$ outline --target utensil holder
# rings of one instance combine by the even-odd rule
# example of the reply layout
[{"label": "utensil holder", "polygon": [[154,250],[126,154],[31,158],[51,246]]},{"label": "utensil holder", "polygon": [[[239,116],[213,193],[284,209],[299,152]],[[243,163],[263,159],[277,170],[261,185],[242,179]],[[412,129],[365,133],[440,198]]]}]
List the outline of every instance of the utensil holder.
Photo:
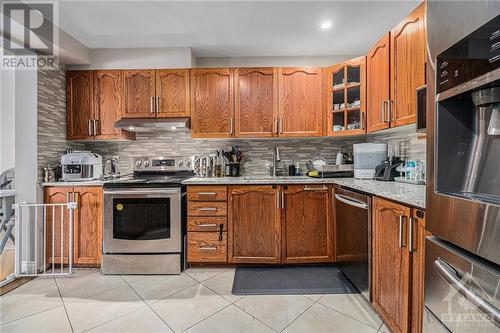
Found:
[{"label": "utensil holder", "polygon": [[240,163],[231,162],[228,164],[226,164],[226,176],[229,177],[239,177],[240,175]]}]

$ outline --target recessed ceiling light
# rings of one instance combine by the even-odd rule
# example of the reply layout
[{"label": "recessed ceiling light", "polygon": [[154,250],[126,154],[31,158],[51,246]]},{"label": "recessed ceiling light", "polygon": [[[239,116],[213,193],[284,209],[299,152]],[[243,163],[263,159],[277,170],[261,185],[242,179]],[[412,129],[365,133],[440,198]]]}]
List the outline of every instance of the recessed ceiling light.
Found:
[{"label": "recessed ceiling light", "polygon": [[136,129],[132,126],[129,126],[128,129],[130,130],[134,130]]},{"label": "recessed ceiling light", "polygon": [[322,30],[327,31],[325,30],[330,30],[332,26],[332,22],[330,21],[326,21],[322,22],[320,26]]},{"label": "recessed ceiling light", "polygon": [[169,129],[174,130],[178,129],[177,128],[176,126],[173,126]]}]

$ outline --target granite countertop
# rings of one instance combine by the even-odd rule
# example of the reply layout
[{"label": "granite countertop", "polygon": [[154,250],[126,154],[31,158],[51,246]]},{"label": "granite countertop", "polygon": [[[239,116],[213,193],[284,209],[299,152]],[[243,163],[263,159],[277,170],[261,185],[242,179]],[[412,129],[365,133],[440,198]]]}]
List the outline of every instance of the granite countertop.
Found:
[{"label": "granite countertop", "polygon": [[42,182],[41,181],[40,186],[45,187],[53,186],[64,187],[85,186],[101,186],[107,181],[99,180],[92,180],[90,181],[74,181],[68,182],[62,181],[46,182]]},{"label": "granite countertop", "polygon": [[385,198],[415,207],[425,209],[425,195],[426,189],[425,185],[417,185],[395,182],[386,182],[371,180],[362,180],[351,178],[313,178],[305,176],[287,177],[252,176],[246,177],[203,178],[191,178],[182,182],[186,185],[254,185],[277,184],[335,184],[353,189],[370,194]]}]

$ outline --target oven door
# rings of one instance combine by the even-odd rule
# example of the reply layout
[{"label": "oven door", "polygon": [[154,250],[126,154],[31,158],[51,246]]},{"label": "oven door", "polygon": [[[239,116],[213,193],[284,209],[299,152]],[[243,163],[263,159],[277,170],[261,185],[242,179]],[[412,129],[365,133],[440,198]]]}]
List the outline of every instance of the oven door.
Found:
[{"label": "oven door", "polygon": [[103,251],[105,253],[181,253],[181,188],[143,188],[128,188],[126,189],[108,189],[104,191]]}]

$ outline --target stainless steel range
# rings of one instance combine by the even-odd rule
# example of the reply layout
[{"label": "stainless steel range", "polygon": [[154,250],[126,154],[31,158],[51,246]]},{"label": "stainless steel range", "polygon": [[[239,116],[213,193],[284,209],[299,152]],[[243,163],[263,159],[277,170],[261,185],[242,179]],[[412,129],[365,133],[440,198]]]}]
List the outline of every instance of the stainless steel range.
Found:
[{"label": "stainless steel range", "polygon": [[185,240],[185,189],[180,182],[193,176],[193,158],[145,157],[134,158],[134,171],[133,175],[105,183],[104,188],[103,249],[102,274],[178,274],[182,271],[185,264],[185,252],[184,248]]}]

